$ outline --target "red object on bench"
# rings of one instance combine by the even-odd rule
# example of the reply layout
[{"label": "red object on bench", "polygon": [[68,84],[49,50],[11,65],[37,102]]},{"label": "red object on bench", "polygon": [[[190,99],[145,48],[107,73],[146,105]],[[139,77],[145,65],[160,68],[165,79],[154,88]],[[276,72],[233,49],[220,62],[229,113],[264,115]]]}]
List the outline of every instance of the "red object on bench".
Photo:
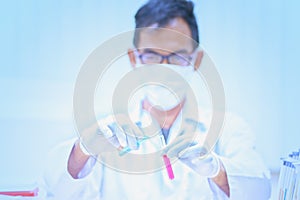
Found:
[{"label": "red object on bench", "polygon": [[15,196],[33,197],[38,195],[38,190],[39,192],[38,188],[33,189],[35,190],[27,191],[0,191],[0,195]]}]

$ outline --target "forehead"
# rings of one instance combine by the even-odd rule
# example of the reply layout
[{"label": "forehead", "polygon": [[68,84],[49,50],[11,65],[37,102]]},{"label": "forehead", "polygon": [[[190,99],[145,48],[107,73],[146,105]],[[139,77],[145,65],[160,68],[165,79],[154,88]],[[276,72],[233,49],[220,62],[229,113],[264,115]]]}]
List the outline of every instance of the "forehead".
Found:
[{"label": "forehead", "polygon": [[162,28],[157,27],[157,23],[149,27],[142,29],[141,30],[139,35],[138,48],[147,48],[156,49],[156,51],[163,51],[176,52],[184,50],[190,53],[193,51],[194,44],[193,46],[194,41],[191,38],[191,31],[188,25],[182,18],[177,18],[170,21],[170,22],[166,27]]}]

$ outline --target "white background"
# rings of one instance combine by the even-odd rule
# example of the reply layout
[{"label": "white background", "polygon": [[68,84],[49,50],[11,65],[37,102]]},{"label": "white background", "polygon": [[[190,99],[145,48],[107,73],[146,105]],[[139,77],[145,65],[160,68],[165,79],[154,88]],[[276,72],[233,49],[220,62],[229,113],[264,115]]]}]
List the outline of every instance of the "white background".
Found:
[{"label": "white background", "polygon": [[[54,1],[14,0],[0,3],[0,122],[1,139],[0,144],[0,189],[34,185],[44,166],[45,156],[52,147],[68,138],[76,136],[72,113],[72,97],[75,81],[81,65],[91,51],[104,41],[119,33],[134,28],[134,14],[144,1],[133,0],[87,1]],[[300,106],[298,106],[300,85],[297,80],[300,72],[299,53],[300,40],[299,11],[300,5],[299,1],[270,0],[236,1],[223,1],[219,0],[207,1],[199,0],[196,4],[195,10],[200,27],[201,43],[215,62],[222,77],[226,92],[228,110],[238,113],[248,122],[257,135],[257,149],[261,153],[269,168],[274,172],[278,171],[280,164],[279,158],[300,147],[300,137],[298,125]]]}]

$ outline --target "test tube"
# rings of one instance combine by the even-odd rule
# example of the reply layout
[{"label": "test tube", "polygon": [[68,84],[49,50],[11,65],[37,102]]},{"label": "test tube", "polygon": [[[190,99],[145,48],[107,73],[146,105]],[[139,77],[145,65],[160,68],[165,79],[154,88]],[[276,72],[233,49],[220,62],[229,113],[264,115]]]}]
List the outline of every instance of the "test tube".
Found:
[{"label": "test tube", "polygon": [[[119,155],[122,156],[128,153],[132,150],[131,148],[127,146],[127,147],[122,148],[119,152]],[[137,141],[137,145],[139,146],[148,139],[150,138],[146,136],[141,139]]]},{"label": "test tube", "polygon": [[11,196],[15,196],[30,197],[34,197],[38,195],[38,193],[39,189],[37,188],[33,189],[35,190],[25,191],[0,191],[0,195]]},{"label": "test tube", "polygon": [[172,167],[170,160],[166,154],[164,154],[163,157],[164,163],[166,167],[169,179],[172,180],[174,179],[174,175]]}]

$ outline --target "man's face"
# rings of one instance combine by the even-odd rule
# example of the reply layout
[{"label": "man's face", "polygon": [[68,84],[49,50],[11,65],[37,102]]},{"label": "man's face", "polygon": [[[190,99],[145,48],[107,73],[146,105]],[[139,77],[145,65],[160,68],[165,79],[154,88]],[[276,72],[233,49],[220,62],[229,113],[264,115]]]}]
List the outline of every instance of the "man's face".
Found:
[{"label": "man's face", "polygon": [[[149,53],[156,53],[165,56],[176,53],[174,54],[182,55],[186,57],[191,56],[194,51],[194,46],[193,42],[191,38],[191,31],[187,23],[181,18],[175,18],[165,27],[162,29],[158,28],[156,24],[154,24],[148,28],[146,28],[140,31],[139,39],[137,48],[139,49],[138,52],[140,54]],[[137,62],[136,60],[137,58],[129,53],[129,57],[133,68]],[[197,62],[197,57],[199,57],[198,52],[192,56],[196,56],[196,62]],[[167,59],[163,59],[162,63],[167,63]],[[197,67],[195,64],[195,69]],[[200,64],[200,63],[196,63],[196,64]]]}]

